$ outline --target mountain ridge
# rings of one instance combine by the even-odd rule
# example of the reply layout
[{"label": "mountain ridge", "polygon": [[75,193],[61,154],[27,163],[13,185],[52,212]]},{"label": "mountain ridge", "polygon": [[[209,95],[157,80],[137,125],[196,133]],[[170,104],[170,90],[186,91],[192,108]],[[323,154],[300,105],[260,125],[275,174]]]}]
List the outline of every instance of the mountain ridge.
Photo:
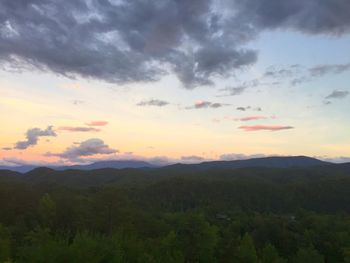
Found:
[{"label": "mountain ridge", "polygon": [[[90,164],[84,165],[56,166],[46,166],[46,167],[57,171],[72,170],[82,170],[86,171],[109,168],[114,169],[124,169],[128,168],[139,169],[162,169],[171,170],[175,169],[186,170],[200,170],[223,169],[234,169],[254,167],[285,168],[303,168],[319,166],[335,165],[336,164],[305,156],[275,156],[273,157],[266,157],[227,161],[209,161],[191,164],[179,163],[163,166],[156,166],[145,161],[133,160],[111,160],[95,162]],[[41,167],[42,166],[26,165],[21,166],[0,166],[0,170],[8,170],[23,173],[27,173],[34,169]]]}]

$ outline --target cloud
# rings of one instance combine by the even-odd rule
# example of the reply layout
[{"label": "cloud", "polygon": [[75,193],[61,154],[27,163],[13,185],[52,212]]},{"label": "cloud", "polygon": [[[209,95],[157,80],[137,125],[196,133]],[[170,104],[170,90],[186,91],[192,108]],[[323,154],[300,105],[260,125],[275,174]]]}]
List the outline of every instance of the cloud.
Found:
[{"label": "cloud", "polygon": [[350,32],[350,19],[348,15],[348,11],[350,7],[350,3],[345,0],[327,0],[321,1],[315,0],[305,1],[301,0],[291,1],[267,0],[248,0],[246,1],[232,1],[232,6],[236,8],[237,18],[245,22],[250,22],[253,27],[260,29],[280,29],[295,30],[309,34],[326,34],[337,35]]},{"label": "cloud", "polygon": [[325,97],[325,99],[342,99],[348,96],[349,92],[349,91],[334,90],[332,93]]},{"label": "cloud", "polygon": [[324,76],[324,75],[332,73],[333,74],[339,74],[344,72],[350,70],[350,63],[346,63],[348,64],[336,64],[324,65],[320,65],[310,68],[309,71],[311,75],[311,76],[316,77]]},{"label": "cloud", "polygon": [[49,71],[69,77],[81,76],[87,78],[93,78],[115,83],[122,83],[156,81],[167,74],[175,74],[185,88],[193,88],[200,85],[211,85],[215,77],[225,77],[234,74],[235,70],[244,68],[256,62],[258,52],[248,47],[248,42],[258,37],[261,32],[276,29],[296,31],[311,34],[339,35],[350,32],[349,0],[311,0],[307,1],[253,0],[240,1],[194,0],[190,1],[180,0],[153,1],[143,0],[128,1],[94,0],[57,1],[53,0],[30,0],[24,1],[2,0],[0,4],[0,65],[19,70],[34,70]]},{"label": "cloud", "polygon": [[73,100],[73,104],[76,105],[80,105],[86,103],[82,100]]},{"label": "cloud", "polygon": [[263,116],[248,116],[246,117],[238,118],[234,119],[237,121],[241,121],[243,122],[257,120],[267,119],[267,117]]},{"label": "cloud", "polygon": [[13,149],[10,147],[3,147],[2,150],[5,151],[9,151]]},{"label": "cloud", "polygon": [[92,121],[88,123],[86,123],[86,125],[91,126],[104,126],[108,125],[108,122],[106,121]]},{"label": "cloud", "polygon": [[246,107],[237,107],[236,110],[241,111],[245,111],[251,108],[252,107],[248,106]]},{"label": "cloud", "polygon": [[248,88],[252,88],[257,87],[260,83],[261,82],[257,79],[252,79],[254,80],[244,82],[241,84],[237,86],[227,87],[223,89],[219,90],[221,91],[228,92],[228,94],[223,96],[235,96],[240,95],[245,92]]},{"label": "cloud", "polygon": [[162,100],[156,99],[153,99],[149,100],[145,100],[140,102],[135,105],[140,106],[156,106],[160,107],[165,106],[169,104],[169,102]]},{"label": "cloud", "polygon": [[27,148],[35,145],[38,143],[39,137],[49,136],[53,137],[57,136],[57,135],[53,129],[53,126],[49,126],[44,130],[43,130],[39,128],[35,128],[29,129],[26,133],[26,140],[22,141],[18,141],[15,145],[14,149],[27,149]]},{"label": "cloud", "polygon": [[260,131],[264,130],[271,131],[276,131],[292,129],[295,127],[289,126],[271,125],[253,125],[251,126],[240,126],[239,129],[243,129],[245,131]]},{"label": "cloud", "polygon": [[188,163],[196,163],[205,161],[206,159],[200,156],[192,155],[190,156],[183,156],[181,157],[181,161]]},{"label": "cloud", "polygon": [[256,107],[246,106],[244,107],[240,106],[242,107],[237,107],[236,110],[241,111],[253,110],[254,111],[260,111],[258,112],[262,111],[262,108],[260,107]]},{"label": "cloud", "polygon": [[69,160],[74,161],[80,158],[80,157],[84,157],[96,155],[108,155],[113,154],[118,152],[118,150],[111,148],[107,145],[105,144],[103,140],[97,138],[93,138],[82,142],[80,144],[71,146],[61,153],[47,153],[46,156],[54,156]]},{"label": "cloud", "polygon": [[219,108],[230,105],[228,104],[214,102],[204,101],[197,101],[193,106],[187,107],[185,108],[188,109],[199,109],[212,108],[214,109]]},{"label": "cloud", "polygon": [[290,85],[294,86],[302,84],[306,82],[310,82],[311,81],[329,74],[340,74],[349,70],[350,70],[350,63],[346,63],[348,64],[327,64],[317,65],[307,69],[305,69],[302,71],[298,71],[291,75],[295,77],[290,81]]},{"label": "cloud", "polygon": [[66,126],[62,126],[64,127],[59,127],[58,129],[59,131],[76,132],[98,132],[102,130],[91,127],[78,127]]},{"label": "cloud", "polygon": [[316,156],[315,158],[329,162],[338,163],[350,163],[350,157],[342,156],[336,157],[320,156]]},{"label": "cloud", "polygon": [[286,69],[287,68],[278,69],[272,68],[268,70],[264,73],[264,77],[279,78],[287,78],[293,76],[295,73],[295,68],[293,64],[293,69],[291,65],[290,67]]},{"label": "cloud", "polygon": [[18,166],[26,165],[31,166],[59,166],[67,164],[64,161],[60,160],[56,162],[49,162],[41,160],[26,160],[15,157],[7,157],[2,159],[8,164]]},{"label": "cloud", "polygon": [[228,153],[220,155],[219,159],[223,161],[243,160],[254,158],[259,158],[266,157],[269,155],[261,154],[255,154],[249,155],[243,154],[231,153]]}]

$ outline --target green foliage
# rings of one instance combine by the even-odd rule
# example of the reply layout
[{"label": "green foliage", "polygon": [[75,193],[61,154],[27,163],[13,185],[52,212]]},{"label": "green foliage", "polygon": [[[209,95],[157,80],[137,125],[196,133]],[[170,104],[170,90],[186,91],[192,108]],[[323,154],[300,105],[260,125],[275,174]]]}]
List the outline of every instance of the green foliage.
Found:
[{"label": "green foliage", "polygon": [[294,263],[305,262],[350,263],[350,194],[350,177],[342,172],[329,173],[325,170],[276,169],[245,169],[234,171],[195,171],[191,172],[152,170],[93,171],[89,172],[73,171],[63,172],[59,175],[32,175],[11,180],[10,176],[4,180],[0,177],[0,263],[119,263],[210,263]]},{"label": "green foliage", "polygon": [[295,263],[303,263],[307,262],[318,263],[325,263],[324,258],[318,251],[313,248],[300,248],[297,253],[293,261]]},{"label": "green foliage", "polygon": [[11,258],[11,239],[9,231],[5,227],[0,224],[0,262],[3,262]]},{"label": "green foliage", "polygon": [[53,221],[56,215],[56,205],[54,201],[52,200],[51,196],[47,193],[40,199],[39,206],[39,216],[43,225],[49,227],[53,225]]},{"label": "green foliage", "polygon": [[256,252],[253,240],[251,236],[247,233],[246,233],[241,240],[238,251],[238,256],[239,262],[244,263],[254,263],[258,262],[258,258]]},{"label": "green foliage", "polygon": [[284,263],[287,261],[285,260],[279,256],[279,254],[277,250],[273,245],[269,244],[267,244],[262,251],[261,259],[261,263]]}]

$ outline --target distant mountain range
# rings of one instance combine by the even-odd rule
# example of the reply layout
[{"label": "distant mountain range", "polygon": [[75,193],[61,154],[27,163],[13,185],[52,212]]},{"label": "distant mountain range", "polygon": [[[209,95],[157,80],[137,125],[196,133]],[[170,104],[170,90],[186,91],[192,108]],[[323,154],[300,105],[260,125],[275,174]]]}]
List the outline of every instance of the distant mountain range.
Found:
[{"label": "distant mountain range", "polygon": [[[101,161],[85,165],[62,166],[62,167],[55,166],[47,167],[52,169],[61,171],[70,169],[87,171],[107,168],[118,169],[132,168],[137,169],[157,169],[155,168],[173,170],[201,170],[224,169],[233,169],[246,168],[259,167],[282,168],[303,168],[321,166],[333,165],[335,164],[304,156],[291,156],[289,157],[272,157],[256,158],[244,160],[224,161],[213,161],[194,164],[184,164],[180,163],[161,167],[158,167],[144,161],[130,160],[119,160]],[[8,170],[22,173],[26,173],[38,167],[33,165],[26,165],[22,166],[0,166],[0,170]]]},{"label": "distant mountain range", "polygon": [[171,169],[184,169],[199,170],[222,169],[231,169],[248,168],[257,167],[280,168],[303,168],[319,166],[332,165],[333,163],[322,161],[314,158],[303,156],[291,156],[289,157],[271,157],[255,158],[243,160],[225,161],[216,161],[204,162],[196,164],[181,164],[181,163],[168,166],[164,168]]},{"label": "distant mountain range", "polygon": [[[112,160],[108,161],[103,161],[95,162],[91,164],[83,165],[60,166],[46,166],[54,170],[59,170],[59,171],[71,169],[78,170],[94,170],[107,168],[118,169],[133,168],[137,169],[146,168],[155,168],[155,166],[149,163],[143,161],[131,160]],[[39,167],[40,166],[28,165],[25,165],[21,166],[0,166],[0,170],[8,170],[22,173],[26,173],[30,171]]]},{"label": "distant mountain range", "polygon": [[52,167],[53,169],[58,170],[65,170],[69,169],[82,170],[92,170],[108,168],[116,169],[135,168],[153,168],[157,167],[149,163],[143,161],[131,160],[111,160],[109,161],[101,161],[86,165],[76,165],[60,167]]}]

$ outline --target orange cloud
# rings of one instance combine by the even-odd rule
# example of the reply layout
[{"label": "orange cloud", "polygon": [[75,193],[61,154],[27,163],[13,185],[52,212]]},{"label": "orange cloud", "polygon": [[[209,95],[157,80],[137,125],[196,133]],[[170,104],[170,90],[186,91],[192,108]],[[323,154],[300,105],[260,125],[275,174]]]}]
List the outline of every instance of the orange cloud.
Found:
[{"label": "orange cloud", "polygon": [[109,123],[106,121],[93,121],[89,123],[86,123],[86,125],[91,126],[105,126]]},{"label": "orange cloud", "polygon": [[295,127],[289,126],[271,125],[254,125],[250,126],[240,126],[239,129],[243,129],[245,131],[259,131],[263,130],[274,131],[285,130],[289,129],[293,129]]}]

